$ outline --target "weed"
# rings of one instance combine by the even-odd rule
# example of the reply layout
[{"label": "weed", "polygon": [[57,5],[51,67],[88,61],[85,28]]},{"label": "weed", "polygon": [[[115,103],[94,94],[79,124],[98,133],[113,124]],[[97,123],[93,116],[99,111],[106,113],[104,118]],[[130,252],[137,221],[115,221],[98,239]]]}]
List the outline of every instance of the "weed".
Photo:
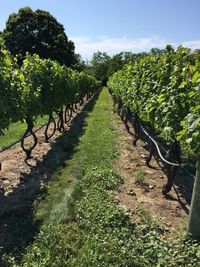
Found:
[{"label": "weed", "polygon": [[135,184],[142,186],[144,185],[145,171],[141,170],[135,173]]}]

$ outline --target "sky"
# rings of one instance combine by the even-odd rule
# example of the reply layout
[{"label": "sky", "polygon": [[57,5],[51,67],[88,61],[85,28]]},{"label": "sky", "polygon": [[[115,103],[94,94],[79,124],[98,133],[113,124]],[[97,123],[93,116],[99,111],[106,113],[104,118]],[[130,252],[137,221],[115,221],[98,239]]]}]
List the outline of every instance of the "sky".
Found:
[{"label": "sky", "polygon": [[48,11],[64,26],[67,37],[75,43],[75,52],[80,54],[84,60],[90,60],[94,52],[100,51],[105,52],[111,55],[124,51],[130,51],[135,52],[148,51],[152,48],[164,48],[168,43],[175,47],[181,44],[194,49],[200,48],[200,0],[56,0],[5,0],[7,1],[0,0],[0,30],[3,30],[9,15],[14,12],[18,12],[19,8],[30,6],[33,10],[40,9]]}]

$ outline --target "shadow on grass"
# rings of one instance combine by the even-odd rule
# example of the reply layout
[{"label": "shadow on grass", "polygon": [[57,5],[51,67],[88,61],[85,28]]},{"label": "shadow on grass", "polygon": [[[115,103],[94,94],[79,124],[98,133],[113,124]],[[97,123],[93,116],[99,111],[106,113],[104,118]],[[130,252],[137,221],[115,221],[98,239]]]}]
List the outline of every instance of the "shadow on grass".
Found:
[{"label": "shadow on grass", "polygon": [[97,93],[85,106],[80,113],[79,113],[72,119],[70,128],[60,136],[51,144],[51,148],[45,156],[44,154],[42,161],[37,161],[36,166],[30,168],[30,173],[21,173],[21,178],[20,183],[8,197],[4,196],[4,192],[0,190],[0,266],[6,266],[5,263],[1,262],[1,257],[3,253],[9,253],[17,255],[20,257],[25,248],[33,241],[35,235],[39,230],[42,221],[36,220],[34,214],[34,204],[35,200],[45,198],[47,191],[46,187],[41,185],[45,184],[54,177],[54,173],[65,166],[67,161],[72,157],[79,142],[80,136],[84,135],[86,123],[85,121],[88,113],[92,111],[99,95]]}]

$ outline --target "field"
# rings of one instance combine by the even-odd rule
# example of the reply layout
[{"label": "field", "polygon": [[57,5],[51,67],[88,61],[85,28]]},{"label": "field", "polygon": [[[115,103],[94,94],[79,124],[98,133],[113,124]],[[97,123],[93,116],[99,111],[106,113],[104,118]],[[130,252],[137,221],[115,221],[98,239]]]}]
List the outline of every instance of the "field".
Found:
[{"label": "field", "polygon": [[[132,136],[128,134],[125,127],[119,117],[114,111],[112,99],[105,87],[100,95],[96,95],[75,114],[67,130],[63,133],[57,133],[49,143],[39,142],[33,153],[33,157],[27,161],[28,165],[24,164],[24,155],[19,145],[1,154],[2,168],[0,181],[5,194],[1,194],[1,231],[0,242],[1,252],[3,256],[1,266],[12,266],[198,266],[199,247],[194,243],[185,237],[185,233],[192,188],[192,184],[183,184],[190,179],[184,174],[179,174],[175,183],[178,196],[173,189],[165,199],[160,192],[166,178],[154,159],[152,163],[154,169],[147,168],[145,164],[145,158],[147,154],[144,143],[140,140],[136,147],[132,145]],[[37,133],[39,140],[43,140],[43,128]],[[183,265],[187,261],[192,265]]]}]

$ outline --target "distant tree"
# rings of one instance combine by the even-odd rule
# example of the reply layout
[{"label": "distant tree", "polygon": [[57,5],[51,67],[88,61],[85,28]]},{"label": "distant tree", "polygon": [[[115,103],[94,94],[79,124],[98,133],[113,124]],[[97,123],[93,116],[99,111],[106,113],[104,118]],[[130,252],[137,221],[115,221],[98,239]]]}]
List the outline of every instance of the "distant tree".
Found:
[{"label": "distant tree", "polygon": [[68,66],[70,66],[76,63],[76,57],[74,51],[75,47],[73,42],[69,40],[64,31],[63,25],[58,22],[49,12],[39,9],[34,12],[31,8],[27,7],[19,9],[18,13],[14,13],[10,15],[6,24],[6,27],[3,32],[3,37],[7,46],[8,50],[14,55],[19,55],[19,58],[23,59],[27,51],[31,54],[37,53],[41,58],[49,58],[57,61]]},{"label": "distant tree", "polygon": [[115,72],[119,70],[123,67],[124,63],[123,52],[120,53],[115,55],[110,59],[109,63],[108,76],[110,76]]},{"label": "distant tree", "polygon": [[73,69],[78,71],[79,72],[84,71],[87,67],[86,62],[83,60],[82,59],[80,54],[75,54],[75,62],[76,62],[72,67]]},{"label": "distant tree", "polygon": [[107,82],[109,76],[108,75],[110,60],[110,56],[107,55],[107,53],[98,51],[99,52],[94,53],[91,61],[88,68],[88,72],[98,79],[98,80],[102,81],[102,83],[104,86]]},{"label": "distant tree", "polygon": [[174,48],[170,45],[168,44],[167,46],[166,44],[165,51],[169,53],[174,53]]},{"label": "distant tree", "polygon": [[110,57],[109,68],[108,75],[110,76],[115,72],[119,70],[126,64],[130,64],[135,62],[138,58],[142,58],[148,55],[149,54],[145,52],[139,53],[125,52],[121,52],[115,55],[111,58]]},{"label": "distant tree", "polygon": [[[94,76],[99,80],[102,81],[103,85],[106,85],[108,78],[115,72],[121,69],[125,64],[129,64],[134,63],[137,59],[146,57],[149,53],[145,52],[138,53],[126,52],[121,52],[111,57],[106,53],[97,51],[99,52],[94,53],[91,61],[86,63],[86,68],[83,70],[90,74]],[[152,53],[157,51],[156,49],[151,52]],[[163,51],[158,49],[159,53],[160,52]]]},{"label": "distant tree", "polygon": [[148,55],[148,53],[146,52],[135,53],[129,52],[123,52],[123,58],[124,64],[130,63],[134,63],[138,58],[142,58]]},{"label": "distant tree", "polygon": [[164,54],[168,52],[169,53],[173,53],[174,52],[174,48],[170,45],[165,45],[167,46],[163,49],[156,48],[152,48],[150,52],[152,54],[156,54],[154,55],[159,54],[161,55]]}]

